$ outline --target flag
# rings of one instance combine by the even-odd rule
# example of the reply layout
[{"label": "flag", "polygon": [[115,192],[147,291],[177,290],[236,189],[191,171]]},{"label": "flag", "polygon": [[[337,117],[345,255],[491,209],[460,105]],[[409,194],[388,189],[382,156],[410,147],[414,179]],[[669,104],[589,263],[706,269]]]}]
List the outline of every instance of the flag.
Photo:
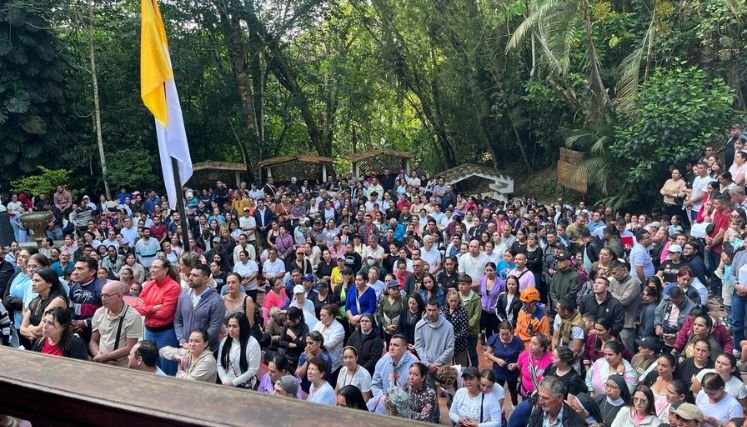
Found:
[{"label": "flag", "polygon": [[[169,205],[173,210],[176,206],[177,193],[192,175],[193,171],[182,114],[170,59],[166,35],[157,0],[142,0],[141,9],[141,96],[144,103],[154,116],[160,157],[164,182],[167,192]],[[180,182],[175,184],[171,157],[177,160]]]}]

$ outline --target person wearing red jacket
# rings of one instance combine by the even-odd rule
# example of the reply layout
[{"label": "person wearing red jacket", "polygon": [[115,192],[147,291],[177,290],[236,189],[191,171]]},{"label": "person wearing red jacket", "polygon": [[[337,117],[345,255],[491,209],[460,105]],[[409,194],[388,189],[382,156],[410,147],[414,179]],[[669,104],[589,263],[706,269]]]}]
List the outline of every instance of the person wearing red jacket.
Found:
[{"label": "person wearing red jacket", "polygon": [[[693,320],[696,316],[707,313],[705,309],[694,308],[686,318],[682,327],[676,335],[673,347],[677,352],[681,352],[687,344],[693,330],[692,326]],[[712,316],[713,322],[713,326],[710,334],[718,341],[722,348],[723,352],[728,353],[732,353],[734,347],[733,338],[725,326],[717,319]]]},{"label": "person wearing red jacket", "polygon": [[[178,300],[181,293],[181,289],[176,271],[172,267],[169,261],[165,259],[156,259],[150,267],[151,279],[145,284],[134,308],[145,317],[145,329],[144,338],[155,342],[159,350],[164,346],[179,347],[174,327],[174,319]],[[177,371],[177,363],[160,357],[157,364],[167,375],[174,376]]]}]

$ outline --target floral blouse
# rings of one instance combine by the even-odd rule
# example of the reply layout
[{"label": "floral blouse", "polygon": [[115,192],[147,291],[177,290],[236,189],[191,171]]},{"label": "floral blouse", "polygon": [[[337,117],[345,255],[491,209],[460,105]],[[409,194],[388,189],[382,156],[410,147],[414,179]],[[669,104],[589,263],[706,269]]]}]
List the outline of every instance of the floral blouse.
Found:
[{"label": "floral blouse", "polygon": [[437,404],[435,391],[425,385],[419,390],[413,390],[409,384],[408,384],[403,388],[410,396],[409,406],[412,411],[411,418],[416,420],[427,421],[432,421],[433,411]]}]

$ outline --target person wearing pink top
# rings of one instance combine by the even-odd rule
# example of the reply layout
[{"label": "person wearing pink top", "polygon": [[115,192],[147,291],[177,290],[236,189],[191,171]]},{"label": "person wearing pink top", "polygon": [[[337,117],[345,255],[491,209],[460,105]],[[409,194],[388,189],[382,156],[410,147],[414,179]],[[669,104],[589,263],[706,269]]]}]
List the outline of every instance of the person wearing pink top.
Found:
[{"label": "person wearing pink top", "polygon": [[509,370],[519,370],[521,383],[519,389],[521,396],[525,399],[535,391],[535,383],[532,377],[532,371],[535,375],[535,379],[537,384],[542,380],[545,370],[552,364],[552,352],[549,350],[550,346],[550,339],[543,334],[537,333],[530,339],[528,348],[519,355],[516,364],[509,364]]},{"label": "person wearing pink top", "polygon": [[262,306],[262,315],[266,324],[269,320],[269,315],[271,308],[276,307],[281,308],[285,306],[288,300],[288,299],[283,290],[283,280],[279,278],[272,283],[272,288],[265,295]]},{"label": "person wearing pink top", "polygon": [[516,276],[519,280],[519,292],[530,287],[536,287],[534,274],[526,267],[527,259],[527,255],[522,252],[518,252],[514,257],[515,268],[508,272],[508,276]]}]

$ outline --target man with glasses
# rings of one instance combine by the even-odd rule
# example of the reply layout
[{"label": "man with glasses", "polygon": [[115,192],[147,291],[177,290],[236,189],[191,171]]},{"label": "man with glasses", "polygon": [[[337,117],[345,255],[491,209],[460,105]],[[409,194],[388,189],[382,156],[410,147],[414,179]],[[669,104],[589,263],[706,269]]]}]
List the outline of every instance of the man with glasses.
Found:
[{"label": "man with glasses", "polygon": [[92,333],[88,351],[93,355],[93,362],[112,364],[125,368],[128,364],[128,356],[133,348],[137,343],[139,338],[143,336],[143,328],[141,318],[137,311],[126,304],[123,299],[127,289],[124,283],[117,281],[113,281],[104,285],[100,294],[103,306],[96,310],[92,318]]}]

